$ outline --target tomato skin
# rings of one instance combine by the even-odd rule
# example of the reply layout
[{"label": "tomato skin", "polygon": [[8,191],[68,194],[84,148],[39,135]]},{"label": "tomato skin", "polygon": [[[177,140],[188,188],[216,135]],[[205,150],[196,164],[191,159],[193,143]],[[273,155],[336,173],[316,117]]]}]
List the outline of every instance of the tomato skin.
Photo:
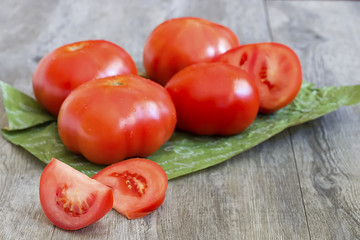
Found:
[{"label": "tomato skin", "polygon": [[284,107],[292,102],[295,98],[300,90],[302,82],[302,71],[300,62],[295,52],[285,45],[271,42],[272,43],[260,43],[244,45],[230,50],[214,59],[213,61],[218,61],[223,62],[237,66],[252,74],[259,90],[260,98],[260,107],[259,111],[266,114],[272,113]]},{"label": "tomato skin", "polygon": [[230,29],[223,26],[204,19],[192,17],[184,17],[167,20],[155,28],[148,37],[145,44],[143,55],[143,61],[147,76],[151,79],[163,85],[177,72],[185,67],[195,63],[210,61],[215,57],[239,45],[239,41],[236,35]]},{"label": "tomato skin", "polygon": [[137,74],[136,66],[130,55],[121,47],[113,43],[102,40],[89,40],[65,45],[58,48],[48,54],[41,59],[33,75],[33,90],[37,101],[47,109],[53,115],[57,116],[61,105],[70,92],[83,83],[97,78],[101,78],[115,75],[132,73]]},{"label": "tomato skin", "polygon": [[230,135],[238,133],[246,129],[255,120],[259,106],[259,98],[257,89],[250,74],[238,68],[228,64],[220,63],[200,63],[188,67],[175,74],[170,80],[165,87],[171,96],[175,105],[178,119],[177,128],[197,134],[204,135]]},{"label": "tomato skin", "polygon": [[60,136],[65,146],[75,153],[81,153],[85,158],[94,163],[99,164],[111,164],[133,156],[143,157],[151,155],[163,144],[170,138],[175,128],[176,122],[176,111],[171,99],[164,87],[148,79],[145,79],[135,75],[120,75],[112,77],[98,79],[88,82],[80,86],[71,93],[64,102],[60,110],[58,118],[58,128]]},{"label": "tomato skin", "polygon": [[[111,188],[108,187],[90,178],[58,160],[54,158],[45,168],[41,176],[39,190],[40,202],[44,212],[48,219],[57,226],[63,229],[70,230],[76,230],[87,226],[99,220],[112,209],[113,203],[113,194]],[[81,213],[75,212],[79,210],[78,206],[82,206]],[[71,206],[75,209],[71,212]],[[79,204],[79,199],[83,201]],[[65,190],[62,190],[65,185]]]},{"label": "tomato skin", "polygon": [[[93,176],[94,179],[112,188],[114,193],[114,204],[113,208],[129,219],[133,219],[143,217],[151,213],[159,207],[165,201],[165,195],[168,183],[167,176],[163,169],[156,163],[147,159],[133,158],[108,166]],[[143,189],[141,186],[145,186],[142,195],[136,192]],[[139,185],[131,184],[139,181]],[[135,194],[133,191],[136,187]],[[129,180],[129,184],[125,182]],[[132,179],[135,179],[132,183]]]}]

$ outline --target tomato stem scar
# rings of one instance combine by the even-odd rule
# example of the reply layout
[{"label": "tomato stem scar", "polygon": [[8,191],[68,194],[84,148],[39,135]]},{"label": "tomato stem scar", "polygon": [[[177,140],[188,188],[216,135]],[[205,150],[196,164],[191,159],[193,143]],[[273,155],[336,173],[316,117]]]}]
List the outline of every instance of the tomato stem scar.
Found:
[{"label": "tomato stem scar", "polygon": [[77,43],[67,46],[67,50],[70,51],[75,51],[81,49],[85,46],[89,44],[86,43]]},{"label": "tomato stem scar", "polygon": [[118,80],[110,80],[106,82],[105,85],[112,86],[120,86],[124,85],[124,83]]}]

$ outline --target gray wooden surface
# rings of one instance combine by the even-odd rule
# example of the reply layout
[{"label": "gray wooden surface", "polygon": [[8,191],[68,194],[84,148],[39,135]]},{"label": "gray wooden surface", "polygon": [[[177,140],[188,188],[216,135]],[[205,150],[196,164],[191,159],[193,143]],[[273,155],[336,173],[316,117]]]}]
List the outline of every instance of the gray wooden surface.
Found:
[{"label": "gray wooden surface", "polygon": [[[287,130],[254,148],[214,167],[170,181],[165,202],[156,212],[144,218],[131,221],[112,211],[97,223],[78,231],[65,231],[53,226],[43,214],[38,197],[39,180],[44,164],[19,147],[14,147],[0,136],[0,239],[360,239],[360,105],[340,109],[321,118]],[[174,0],[170,1],[162,0],[43,1],[0,0],[0,79],[25,92],[32,95],[31,77],[36,64],[43,55],[63,44],[86,39],[105,39],[117,43],[128,51],[141,69],[142,50],[146,38],[153,28],[166,19],[183,16],[196,16],[208,19],[230,27],[237,35],[242,43],[274,41],[286,44],[295,50],[299,56],[303,67],[304,80],[323,86],[360,84],[360,1],[282,1],[244,0]],[[5,127],[7,123],[1,99],[0,104],[0,127]]]}]

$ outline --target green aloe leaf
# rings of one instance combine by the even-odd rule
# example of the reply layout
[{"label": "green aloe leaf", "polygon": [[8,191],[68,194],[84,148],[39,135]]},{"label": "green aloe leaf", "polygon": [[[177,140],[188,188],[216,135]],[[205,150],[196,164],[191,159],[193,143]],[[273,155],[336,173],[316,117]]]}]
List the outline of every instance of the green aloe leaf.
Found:
[{"label": "green aloe leaf", "polygon": [[104,167],[92,163],[88,161],[80,155],[75,154],[70,151],[65,147],[60,138],[58,133],[57,124],[54,120],[53,122],[46,123],[29,128],[21,130],[12,131],[10,130],[2,129],[2,134],[6,139],[14,144],[22,147],[31,153],[44,163],[49,163],[53,157],[58,159],[89,176],[93,175]]},{"label": "green aloe leaf", "polygon": [[[271,115],[259,115],[252,125],[242,133],[228,137],[212,136],[198,136],[182,132],[176,131],[168,142],[149,158],[161,165],[170,179],[209,167],[224,161],[264,141],[287,128],[317,118],[335,110],[341,106],[360,103],[360,85],[350,86],[316,88],[312,84],[304,82],[298,96],[292,104]],[[3,96],[11,96],[13,100],[3,100],[9,119],[9,124],[13,121],[20,122],[23,115],[30,119],[41,116],[42,121],[26,121],[25,125],[14,124],[10,130],[2,130],[3,136],[12,143],[23,147],[42,161],[48,163],[53,156],[89,176],[93,175],[104,167],[89,162],[82,157],[71,152],[63,145],[58,134],[56,121],[52,118],[47,118],[47,113],[42,114],[36,109],[32,115],[31,107],[23,107],[29,104],[33,106],[35,100],[29,101],[29,97],[7,85],[1,84]],[[18,113],[10,118],[8,110]]]},{"label": "green aloe leaf", "polygon": [[0,80],[0,85],[2,92],[3,100],[9,124],[8,129],[11,130],[15,130],[24,129],[43,123],[56,120],[54,116],[53,116],[38,104],[38,102],[29,96],[13,88],[9,85],[1,81]]}]

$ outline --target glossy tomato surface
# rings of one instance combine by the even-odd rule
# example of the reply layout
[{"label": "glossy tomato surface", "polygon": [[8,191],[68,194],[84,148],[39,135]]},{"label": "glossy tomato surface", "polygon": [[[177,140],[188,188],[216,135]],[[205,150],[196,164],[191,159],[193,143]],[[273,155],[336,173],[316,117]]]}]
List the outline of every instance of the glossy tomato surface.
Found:
[{"label": "glossy tomato surface", "polygon": [[83,83],[93,79],[122,74],[126,74],[130,73],[137,74],[136,66],[130,55],[121,47],[113,43],[102,40],[89,40],[65,45],[54,50],[42,58],[37,67],[33,75],[33,88],[35,96],[39,103],[54,115],[58,114],[61,104],[71,91]]},{"label": "glossy tomato surface", "polygon": [[45,214],[49,220],[59,227],[68,230],[76,230],[87,226],[97,221],[113,208],[113,194],[111,188],[108,187],[97,181],[92,179],[60,161],[53,158],[51,162],[46,166],[41,176],[39,192],[41,205]]},{"label": "glossy tomato surface", "polygon": [[164,201],[168,182],[166,173],[164,171],[158,164],[148,159],[134,158],[108,166],[92,177],[102,183],[112,188],[114,193],[114,204],[113,208],[123,215],[130,219],[143,217],[149,214],[159,207]]},{"label": "glossy tomato surface", "polygon": [[143,61],[146,72],[149,78],[160,83],[164,86],[170,78],[177,72],[185,67],[195,63],[208,61],[232,48],[239,46],[239,41],[237,37],[229,28],[209,21],[205,19],[190,17],[172,19],[165,21],[153,30],[146,41],[143,54]]},{"label": "glossy tomato surface", "polygon": [[259,90],[260,100],[260,107],[259,111],[263,113],[271,113],[276,111],[287,105],[293,101],[301,88],[302,80],[302,71],[300,62],[294,51],[285,45],[277,43],[257,43],[253,44],[243,45],[233,49],[218,57],[213,61],[219,61],[231,64],[239,67],[252,74]]},{"label": "glossy tomato surface", "polygon": [[58,118],[58,127],[60,136],[65,146],[75,153],[81,153],[90,161],[99,164],[109,164],[117,162],[130,157],[143,157],[151,155],[163,144],[169,139],[173,132],[176,124],[176,112],[172,101],[167,91],[160,85],[150,80],[134,75],[120,75],[112,77],[97,79],[86,83],[80,86],[76,89],[67,97],[62,106]]},{"label": "glossy tomato surface", "polygon": [[211,135],[215,134],[222,135],[229,135],[238,133],[246,129],[255,120],[259,106],[259,97],[257,89],[251,75],[241,69],[228,64],[220,63],[200,63],[188,67],[182,70],[173,76],[167,84],[166,87],[172,98],[176,108],[178,120],[177,128],[200,135]]}]

